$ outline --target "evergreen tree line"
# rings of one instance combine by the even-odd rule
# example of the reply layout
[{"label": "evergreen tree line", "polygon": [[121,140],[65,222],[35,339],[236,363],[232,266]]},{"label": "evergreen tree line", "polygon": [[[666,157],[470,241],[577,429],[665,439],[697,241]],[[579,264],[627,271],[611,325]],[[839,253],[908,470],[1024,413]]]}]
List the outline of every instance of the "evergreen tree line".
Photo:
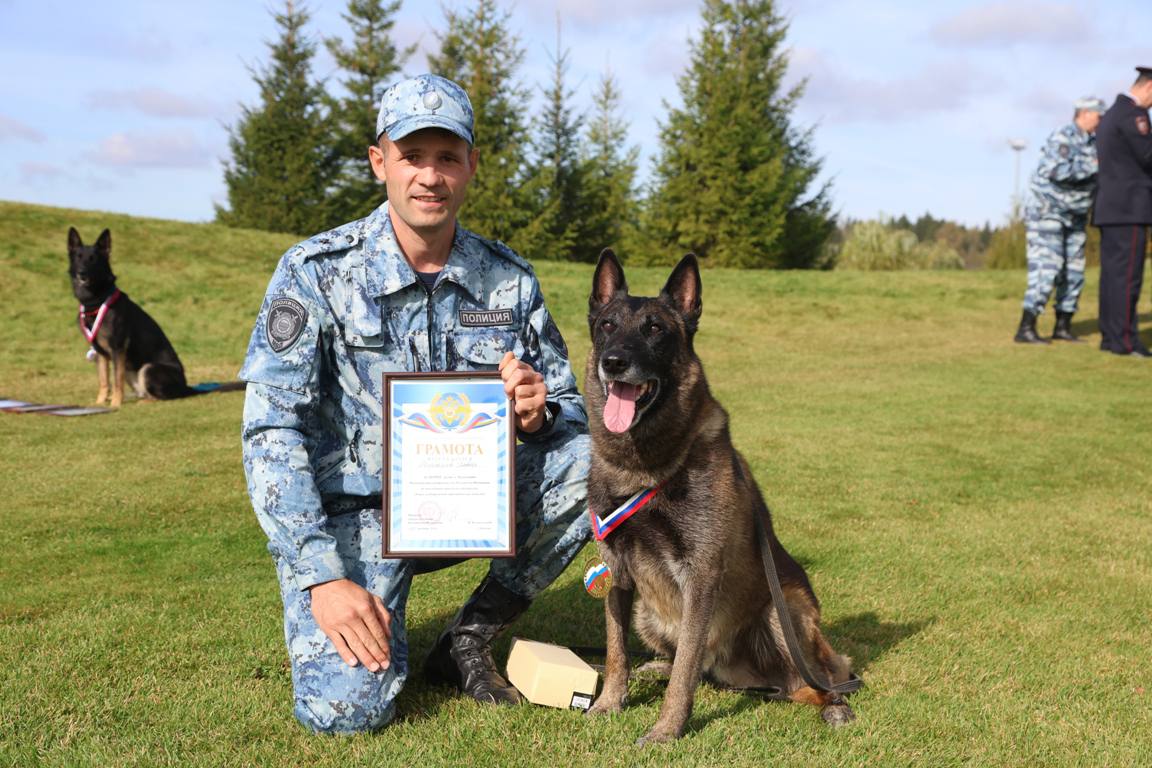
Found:
[{"label": "evergreen tree line", "polygon": [[[391,32],[401,0],[349,0],[343,15],[349,35],[316,40],[308,33],[309,11],[291,0],[273,13],[280,36],[268,45],[269,63],[251,70],[261,95],[230,130],[231,157],[224,170],[229,206],[216,206],[217,221],[233,226],[311,234],[364,216],[384,201],[385,189],[373,176],[367,160],[381,92],[406,69],[438,73],[461,84],[472,100],[480,166],[460,215],[461,224],[484,236],[503,240],[527,257],[590,262],[607,246],[634,263],[672,263],[691,250],[706,264],[746,268],[802,268],[826,266],[826,242],[835,229],[828,185],[815,184],[822,163],[813,151],[811,131],[794,127],[789,118],[804,86],[784,89],[786,23],[771,0],[703,0],[701,33],[691,44],[690,63],[677,81],[682,106],[670,106],[661,126],[650,182],[638,185],[639,147],[628,145],[620,85],[609,72],[599,78],[589,111],[578,110],[568,78],[570,52],[563,47],[559,26],[549,82],[539,86],[542,107],[533,107],[533,92],[518,80],[526,51],[497,0],[475,0],[462,10],[447,9],[437,52],[429,55],[426,67],[406,67],[415,50],[397,48]],[[340,70],[337,84],[315,79],[311,67],[320,43],[328,49]]]}]

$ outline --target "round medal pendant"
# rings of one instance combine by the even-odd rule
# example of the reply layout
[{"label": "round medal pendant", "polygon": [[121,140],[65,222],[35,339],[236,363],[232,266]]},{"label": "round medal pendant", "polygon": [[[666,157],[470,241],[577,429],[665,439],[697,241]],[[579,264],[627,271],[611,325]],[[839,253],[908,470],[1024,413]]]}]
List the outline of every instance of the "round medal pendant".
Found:
[{"label": "round medal pendant", "polygon": [[97,353],[94,348],[90,348],[86,354],[86,360],[91,363],[96,361],[97,357]]},{"label": "round medal pendant", "polygon": [[583,578],[586,591],[594,598],[603,599],[607,596],[612,586],[612,576],[607,564],[598,558],[594,558],[587,561]]}]

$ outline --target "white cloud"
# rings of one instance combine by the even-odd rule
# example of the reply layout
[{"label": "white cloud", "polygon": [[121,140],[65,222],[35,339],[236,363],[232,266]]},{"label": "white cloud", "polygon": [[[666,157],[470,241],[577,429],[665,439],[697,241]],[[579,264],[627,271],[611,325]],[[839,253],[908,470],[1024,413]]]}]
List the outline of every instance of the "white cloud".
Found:
[{"label": "white cloud", "polygon": [[33,184],[43,180],[51,180],[59,178],[65,175],[66,171],[62,167],[46,163],[30,161],[20,164],[20,177],[22,183]]},{"label": "white cloud", "polygon": [[950,45],[979,47],[994,47],[1020,43],[1059,44],[1087,43],[1095,38],[1093,23],[1079,8],[1070,3],[1034,2],[993,2],[966,10],[935,25],[930,32],[934,40]]},{"label": "white cloud", "polygon": [[969,103],[974,93],[980,92],[987,98],[992,83],[961,59],[927,64],[912,74],[888,79],[864,78],[848,74],[841,66],[835,65],[820,50],[797,48],[790,51],[790,65],[785,84],[788,88],[806,77],[807,84],[801,104],[808,108],[818,108],[831,112],[838,123],[865,120],[890,120],[916,115],[960,110]]},{"label": "white cloud", "polygon": [[97,109],[109,109],[124,108],[138,111],[148,116],[166,118],[220,118],[229,112],[228,108],[211,100],[202,98],[189,98],[163,89],[151,87],[144,87],[135,89],[113,90],[100,90],[90,93],[87,102],[88,106]]},{"label": "white cloud", "polygon": [[19,120],[0,114],[0,141],[18,140],[41,143],[45,140],[45,135],[37,129]]},{"label": "white cloud", "polygon": [[618,0],[556,0],[552,3],[542,2],[526,3],[526,9],[535,21],[553,25],[558,13],[563,24],[572,23],[604,30],[605,25],[616,24],[635,19],[652,19],[656,17],[666,17],[685,13],[697,15],[700,8],[700,0],[631,0],[625,3]]},{"label": "white cloud", "polygon": [[195,137],[186,133],[156,134],[146,135],[118,133],[103,140],[95,151],[89,154],[89,159],[96,164],[124,169],[143,168],[207,168],[215,162],[215,153],[208,149]]}]

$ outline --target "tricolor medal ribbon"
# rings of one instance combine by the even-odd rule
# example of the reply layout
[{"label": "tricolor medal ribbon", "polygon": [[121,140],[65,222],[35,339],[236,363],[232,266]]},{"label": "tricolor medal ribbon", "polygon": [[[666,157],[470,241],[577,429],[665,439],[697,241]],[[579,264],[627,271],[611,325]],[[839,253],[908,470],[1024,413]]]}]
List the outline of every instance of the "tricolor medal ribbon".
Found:
[{"label": "tricolor medal ribbon", "polygon": [[627,500],[608,515],[602,518],[594,511],[590,510],[591,519],[594,536],[597,541],[602,541],[615,529],[642,508],[651,502],[661,488],[662,484],[655,487],[641,490]]},{"label": "tricolor medal ribbon", "polygon": [[[98,310],[93,313],[86,312],[83,304],[80,304],[78,320],[80,328],[86,339],[90,344],[95,340],[109,307],[121,297],[121,293],[118,289],[102,303]],[[85,322],[85,318],[94,314],[96,316],[91,329],[88,328]]]}]

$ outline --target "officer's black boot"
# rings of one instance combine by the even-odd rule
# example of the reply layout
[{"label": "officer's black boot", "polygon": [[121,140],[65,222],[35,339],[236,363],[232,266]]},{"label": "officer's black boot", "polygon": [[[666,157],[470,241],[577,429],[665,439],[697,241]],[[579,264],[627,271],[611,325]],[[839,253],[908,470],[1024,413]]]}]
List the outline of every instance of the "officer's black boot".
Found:
[{"label": "officer's black boot", "polygon": [[1039,336],[1036,330],[1036,315],[1027,310],[1024,310],[1019,327],[1013,341],[1020,343],[1043,344],[1049,344],[1049,341]]},{"label": "officer's black boot", "polygon": [[498,672],[489,647],[491,641],[530,605],[530,601],[511,592],[490,577],[486,577],[460,610],[440,637],[425,661],[424,674],[429,681],[453,685],[476,700],[493,704],[518,704],[521,700],[519,692]]},{"label": "officer's black boot", "polygon": [[1072,313],[1056,311],[1056,321],[1053,333],[1052,339],[1073,342],[1081,342],[1082,340],[1072,333],[1071,326]]}]

